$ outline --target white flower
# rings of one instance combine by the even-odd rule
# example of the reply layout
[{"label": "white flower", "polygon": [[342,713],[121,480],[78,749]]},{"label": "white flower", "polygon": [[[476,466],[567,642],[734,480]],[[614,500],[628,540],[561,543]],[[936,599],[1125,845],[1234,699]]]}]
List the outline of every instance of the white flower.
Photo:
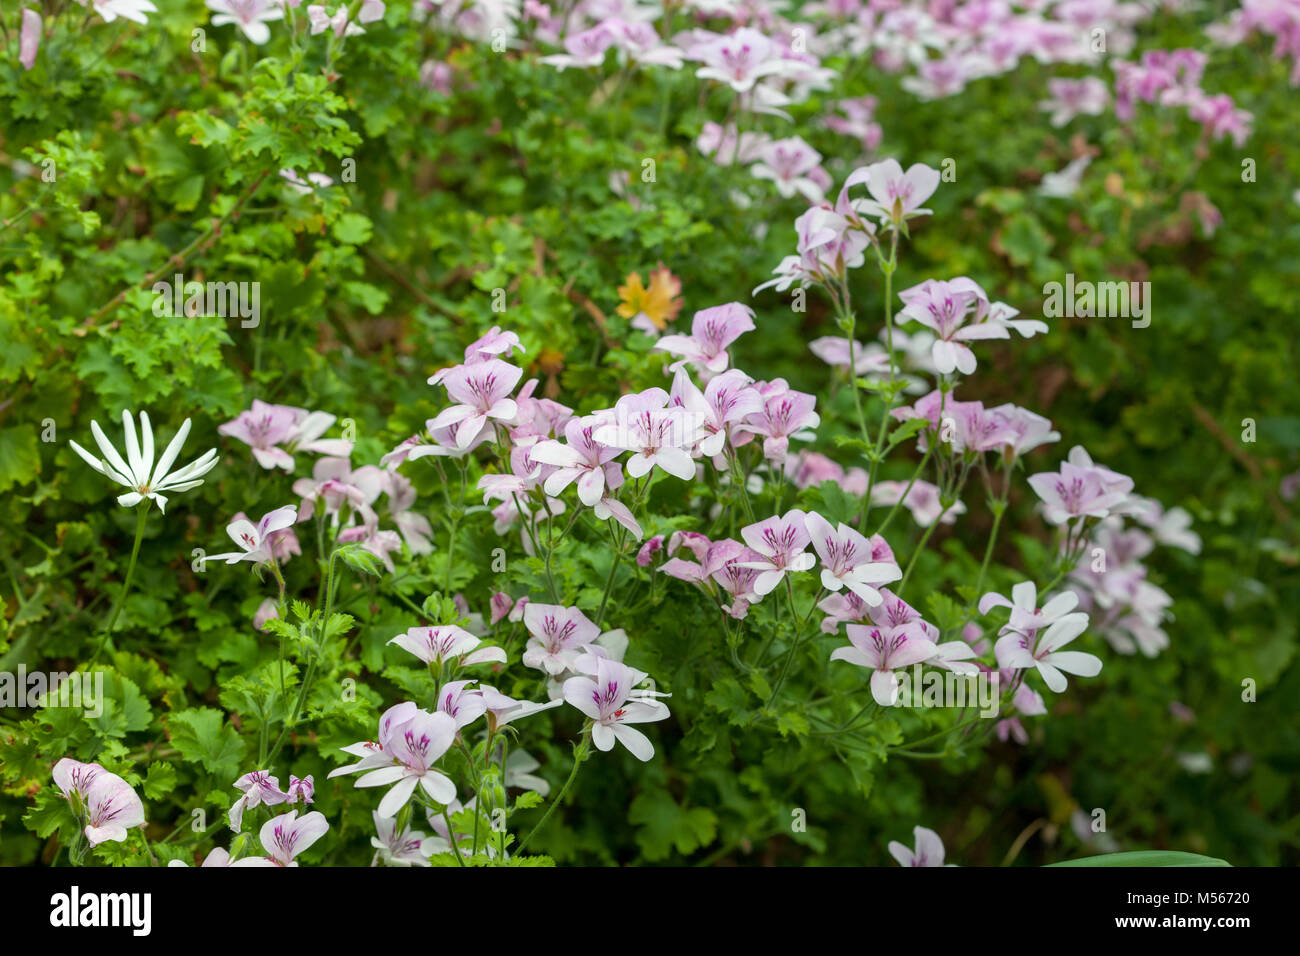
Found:
[{"label": "white flower", "polygon": [[126,461],[116,450],[95,421],[91,421],[91,430],[103,458],[96,458],[75,442],[68,442],[73,450],[95,470],[130,489],[129,493],[120,496],[116,499],[122,507],[132,507],[146,499],[153,499],[164,513],[167,499],[161,492],[180,493],[203,484],[201,477],[217,464],[217,450],[213,448],[189,464],[171,473],[167,471],[175,461],[190,430],[191,422],[187,418],[166,448],[154,469],[154,439],[148,415],[142,411],[139,416],[143,443],[138,442],[134,423],[130,412],[123,410],[123,421],[126,438]]},{"label": "white flower", "polygon": [[206,0],[206,5],[213,13],[211,22],[215,26],[235,24],[254,45],[263,45],[270,40],[270,30],[266,23],[281,20],[284,16],[284,8],[273,0]]},{"label": "white flower", "polygon": [[[105,22],[112,22],[119,17],[144,25],[147,21],[146,12],[157,12],[156,6],[148,0],[93,0],[93,8],[102,17]],[[77,0],[82,6],[86,5],[87,0]]]}]

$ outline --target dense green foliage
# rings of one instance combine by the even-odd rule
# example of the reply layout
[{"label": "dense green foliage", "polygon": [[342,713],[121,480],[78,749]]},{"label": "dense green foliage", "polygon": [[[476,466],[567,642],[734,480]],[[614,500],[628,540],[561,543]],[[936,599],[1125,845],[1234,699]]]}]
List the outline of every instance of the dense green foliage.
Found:
[{"label": "dense green foliage", "polygon": [[[205,53],[192,52],[192,28],[208,24],[198,2],[159,2],[147,28],[120,21],[52,31],[33,70],[0,61],[0,600],[0,671],[85,668],[124,580],[136,519],[66,444],[88,445],[92,418],[117,436],[122,409],[148,410],[164,438],[192,417],[185,459],[216,446],[223,460],[203,485],[149,512],[135,579],[106,655],[104,713],[5,710],[0,722],[0,863],[50,862],[77,829],[49,777],[60,756],[96,761],[125,777],[145,799],[154,853],[188,861],[225,841],[225,809],[292,701],[277,695],[279,640],[250,621],[276,584],[241,565],[194,569],[194,549],[225,550],[225,524],[295,501],[290,485],[311,470],[265,471],[216,427],[259,400],[328,411],[355,435],[354,464],[373,464],[447,404],[425,380],[494,324],[518,333],[527,352],[517,358],[542,394],[585,412],[665,380],[668,358],[616,311],[627,275],[666,266],[681,282],[683,332],[693,311],[733,300],[752,304],[758,329],[733,346],[738,367],[818,395],[817,451],[860,466],[850,389],[807,351],[808,340],[838,333],[828,300],[812,292],[802,313],[781,293],[749,294],[794,247],[793,221],[808,205],[695,148],[701,125],[725,115],[731,94],[682,71],[553,70],[528,47],[503,52],[411,22],[399,2],[326,66],[324,43],[249,45],[232,27],[208,28]],[[835,56],[836,87],[756,123],[815,145],[837,186],[862,157],[816,120],[834,97],[877,96],[883,156],[953,168],[901,252],[895,292],[929,278],[968,275],[1026,316],[1041,316],[1044,284],[1070,274],[1150,280],[1153,322],[1056,318],[1049,334],[987,350],[962,397],[1017,403],[1050,417],[1062,443],[1030,453],[1030,470],[1051,470],[1076,443],[1165,505],[1190,511],[1203,551],[1157,550],[1150,577],[1174,598],[1168,650],[1121,656],[1090,637],[1106,669],[1049,701],[1050,716],[1025,721],[1029,742],[943,737],[929,760],[896,748],[951,726],[951,714],[880,718],[852,745],[810,716],[813,694],[837,694],[832,722],[850,723],[864,680],[855,668],[824,666],[833,640],[822,635],[774,710],[765,678],[732,667],[731,635],[751,645],[781,626],[782,602],[756,604],[742,630],[685,584],[615,558],[604,522],[580,522],[550,563],[524,554],[518,528],[499,536],[473,485],[492,460],[480,455],[461,504],[426,459],[404,466],[433,525],[433,554],[399,556],[396,574],[340,566],[335,627],[314,651],[310,625],[289,633],[291,691],[313,660],[319,672],[276,770],[316,779],[316,804],[333,828],[303,862],[368,864],[374,793],[327,777],[344,745],[369,738],[386,706],[432,690],[427,674],[387,640],[415,624],[457,621],[456,593],[479,615],[497,590],[595,610],[613,580],[605,625],[628,631],[628,661],[653,675],[673,715],[650,730],[657,755],[645,765],[621,749],[591,757],[565,805],[528,848],[561,863],[881,864],[917,822],[943,833],[950,860],[964,865],[1053,862],[1087,854],[1071,814],[1104,808],[1111,849],[1174,848],[1253,865],[1300,860],[1300,576],[1295,504],[1279,487],[1300,465],[1300,216],[1295,89],[1262,39],[1212,53],[1205,83],[1255,114],[1247,143],[1198,144],[1195,125],[1175,111],[1140,110],[1132,124],[1089,115],[1055,131],[1036,108],[1051,70],[1031,62],[941,101],[919,102],[891,74]],[[914,570],[931,615],[961,615],[993,518],[974,492],[957,527],[938,531]],[[1015,487],[986,585],[1001,592],[1052,567],[1052,539],[1023,480]],[[152,283],[186,278],[260,282],[261,322],[156,316]],[[651,484],[642,523],[648,535],[747,522],[706,511],[717,488],[666,481]],[[564,707],[529,718],[520,735],[555,792],[567,776],[579,715]],[[1143,47],[1203,46],[1205,14],[1165,14],[1138,27]],[[309,533],[285,568],[289,596],[314,605],[323,575]],[[882,278],[872,263],[852,275],[861,338],[881,329]],[[1050,198],[1034,187],[1086,148],[1095,156],[1075,196]],[[832,484],[799,492],[801,508],[848,516],[853,504]],[[428,58],[452,64],[454,95],[436,95],[418,81]],[[523,699],[545,699],[536,675],[512,666],[498,687]],[[147,864],[141,842],[104,843],[91,861]],[[881,476],[906,481],[920,457],[904,442]],[[914,552],[923,529],[899,521],[889,536],[900,557]],[[304,195],[278,172],[325,173],[334,185]],[[511,831],[526,832],[543,811],[531,797],[516,805]],[[1221,210],[1224,224],[1206,236],[1194,193]],[[524,633],[505,623],[499,637],[515,661]],[[207,834],[188,828],[201,807]]]}]

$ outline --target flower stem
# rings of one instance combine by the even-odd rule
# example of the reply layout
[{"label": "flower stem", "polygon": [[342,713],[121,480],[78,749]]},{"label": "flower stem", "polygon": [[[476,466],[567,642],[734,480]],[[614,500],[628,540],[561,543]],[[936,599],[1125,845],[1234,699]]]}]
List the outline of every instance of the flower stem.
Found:
[{"label": "flower stem", "polygon": [[122,609],[131,584],[146,523],[149,505],[147,501],[137,506],[137,525],[133,545],[125,578],[117,600],[109,618],[99,645],[90,663],[91,667],[97,662],[109,640],[113,629]]},{"label": "flower stem", "polygon": [[520,855],[536,833],[541,830],[556,808],[564,799],[578,773],[579,768],[588,756],[588,733],[584,730],[584,734],[579,744],[575,745],[574,752],[574,763],[570,773],[563,786],[541,819],[525,837],[516,852]]}]

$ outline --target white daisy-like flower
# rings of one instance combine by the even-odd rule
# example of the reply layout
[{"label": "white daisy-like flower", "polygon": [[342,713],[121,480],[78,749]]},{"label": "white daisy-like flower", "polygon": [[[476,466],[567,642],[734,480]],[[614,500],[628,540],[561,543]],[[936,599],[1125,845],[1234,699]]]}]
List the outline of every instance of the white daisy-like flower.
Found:
[{"label": "white daisy-like flower", "polygon": [[164,514],[167,499],[161,492],[180,493],[202,485],[202,477],[217,464],[217,449],[211,449],[202,456],[174,472],[168,472],[178,456],[191,427],[191,421],[187,418],[154,467],[154,442],[152,429],[147,413],[139,412],[140,428],[143,445],[138,441],[134,422],[129,411],[124,410],[122,415],[126,441],[126,460],[121,456],[95,421],[91,421],[91,430],[103,458],[97,458],[73,441],[68,442],[73,450],[95,470],[131,490],[117,498],[119,505],[131,508],[147,498],[155,501]]}]

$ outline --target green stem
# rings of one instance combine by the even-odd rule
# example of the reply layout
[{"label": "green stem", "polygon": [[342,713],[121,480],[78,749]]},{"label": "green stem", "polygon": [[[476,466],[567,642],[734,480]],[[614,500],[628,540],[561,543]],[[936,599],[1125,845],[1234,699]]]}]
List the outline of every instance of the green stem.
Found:
[{"label": "green stem", "polygon": [[563,786],[541,819],[525,837],[518,847],[517,854],[522,855],[523,851],[532,839],[544,826],[558,805],[562,802],[572,785],[578,773],[580,767],[587,757],[589,740],[586,730],[579,744],[574,747],[574,763],[570,773]]},{"label": "green stem", "polygon": [[145,527],[149,505],[147,500],[137,505],[137,523],[133,545],[125,579],[117,600],[109,618],[99,645],[90,663],[93,668],[110,639],[112,631],[123,607],[131,584]]}]

